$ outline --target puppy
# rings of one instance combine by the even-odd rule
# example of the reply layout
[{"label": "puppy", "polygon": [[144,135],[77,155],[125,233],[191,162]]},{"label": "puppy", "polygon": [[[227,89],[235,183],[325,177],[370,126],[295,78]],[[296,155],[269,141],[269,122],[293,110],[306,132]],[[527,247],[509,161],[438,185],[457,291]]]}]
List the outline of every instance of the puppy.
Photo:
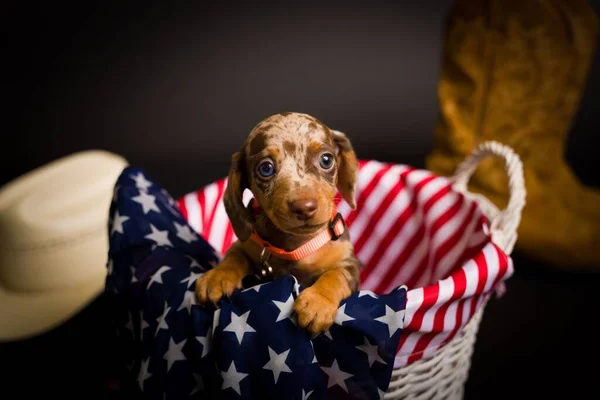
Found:
[{"label": "puppy", "polygon": [[[242,281],[247,275],[256,274],[263,278],[275,278],[291,273],[305,289],[300,293],[293,306],[300,327],[305,328],[313,335],[328,330],[333,323],[340,302],[358,290],[360,264],[355,255],[345,223],[335,209],[334,198],[337,188],[346,202],[354,209],[358,164],[356,155],[349,140],[343,133],[332,130],[315,118],[306,114],[286,112],[268,117],[253,128],[240,151],[233,155],[223,200],[226,211],[238,240],[227,251],[221,263],[197,280],[195,288],[200,303],[216,303],[224,296],[229,297],[234,290],[242,288]],[[249,188],[255,198],[246,208],[243,203],[243,192]]]}]

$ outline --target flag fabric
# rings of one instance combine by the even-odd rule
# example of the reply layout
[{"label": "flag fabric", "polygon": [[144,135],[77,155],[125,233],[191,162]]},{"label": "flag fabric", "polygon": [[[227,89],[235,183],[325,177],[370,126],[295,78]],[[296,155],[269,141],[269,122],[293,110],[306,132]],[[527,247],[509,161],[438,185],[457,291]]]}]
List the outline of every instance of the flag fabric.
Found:
[{"label": "flag fabric", "polygon": [[[380,399],[388,386],[398,345],[402,337],[407,288],[401,284],[381,296],[369,291],[359,291],[341,303],[334,324],[329,331],[311,338],[305,330],[297,326],[296,316],[292,311],[293,302],[303,289],[292,275],[238,290],[228,299],[221,300],[217,307],[197,305],[194,289],[197,278],[217,264],[223,255],[205,237],[191,226],[175,199],[142,169],[127,166],[117,180],[110,209],[108,231],[110,239],[105,293],[111,304],[113,321],[118,338],[118,354],[128,371],[123,386],[127,398],[170,399],[258,398],[263,399]],[[213,233],[228,228],[215,224]]]},{"label": "flag fabric", "polygon": [[[386,163],[375,160],[360,160],[356,193],[358,207],[354,210],[337,194],[338,209],[345,219],[356,254],[364,266],[361,275],[361,288],[382,295],[389,293],[402,285],[408,289],[404,329],[395,358],[395,367],[400,368],[432,354],[457,335],[493,293],[501,293],[505,282],[513,273],[512,259],[491,240],[489,221],[474,200],[453,190],[451,180],[428,171],[401,164]],[[226,177],[178,199],[178,206],[194,231],[202,235],[218,252],[224,252],[237,240],[227,217],[222,201],[227,182]]]}]

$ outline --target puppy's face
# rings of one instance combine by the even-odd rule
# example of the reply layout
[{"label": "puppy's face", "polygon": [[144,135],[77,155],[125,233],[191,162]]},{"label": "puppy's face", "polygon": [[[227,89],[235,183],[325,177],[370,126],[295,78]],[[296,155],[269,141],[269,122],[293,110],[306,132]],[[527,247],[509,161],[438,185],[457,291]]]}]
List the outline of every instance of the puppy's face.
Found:
[{"label": "puppy's face", "polygon": [[310,235],[321,229],[331,219],[334,205],[333,200],[337,188],[351,207],[355,207],[354,193],[358,168],[356,156],[348,139],[344,134],[332,130],[316,119],[306,114],[294,113],[282,113],[270,117],[260,122],[251,132],[244,144],[242,150],[233,156],[227,191],[224,200],[227,211],[237,236],[241,240],[246,240],[252,228],[248,226],[249,215],[241,202],[241,196],[245,188],[249,188],[267,216],[282,231],[296,235]]},{"label": "puppy's face", "polygon": [[[336,147],[332,132],[320,123],[302,116],[287,118],[272,118],[262,123],[252,132],[248,141],[246,166],[250,180],[250,189],[268,217],[280,230],[297,235],[310,234],[323,227],[331,218],[338,174],[338,163],[336,159]],[[294,123],[285,124],[289,120]]]}]

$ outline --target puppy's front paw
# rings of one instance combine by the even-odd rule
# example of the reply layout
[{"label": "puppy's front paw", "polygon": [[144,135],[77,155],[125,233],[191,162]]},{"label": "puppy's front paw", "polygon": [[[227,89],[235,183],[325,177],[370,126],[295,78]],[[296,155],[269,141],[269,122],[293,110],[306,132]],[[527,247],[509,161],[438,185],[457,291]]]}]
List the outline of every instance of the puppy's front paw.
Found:
[{"label": "puppy's front paw", "polygon": [[202,275],[196,282],[195,290],[198,300],[202,303],[210,302],[216,305],[217,302],[224,296],[229,297],[233,292],[233,291],[242,287],[242,276],[234,269],[227,267],[216,267]]},{"label": "puppy's front paw", "polygon": [[294,311],[297,313],[299,326],[308,330],[311,335],[327,331],[333,325],[338,306],[335,302],[333,302],[324,296],[314,287],[309,287],[301,292],[294,304]]}]

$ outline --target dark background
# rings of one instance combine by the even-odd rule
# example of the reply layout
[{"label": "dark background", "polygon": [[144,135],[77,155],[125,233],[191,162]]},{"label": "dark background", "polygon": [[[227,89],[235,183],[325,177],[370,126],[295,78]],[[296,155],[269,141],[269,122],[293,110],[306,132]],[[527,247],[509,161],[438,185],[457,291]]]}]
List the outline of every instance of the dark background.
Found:
[{"label": "dark background", "polygon": [[[349,135],[360,157],[424,166],[424,157],[431,151],[438,108],[436,93],[445,18],[453,1],[423,1],[390,5],[380,2],[277,2],[255,4],[215,2],[191,6],[79,4],[22,5],[8,7],[4,54],[7,112],[0,150],[0,185],[42,164],[77,151],[98,148],[122,154],[132,164],[143,167],[177,198],[226,174],[231,153],[237,150],[252,127],[266,116],[283,111],[307,112]],[[507,296],[488,305],[481,327],[466,392],[467,399],[510,398],[599,398],[597,361],[600,356],[595,308],[600,304],[600,276],[554,272],[516,252],[514,256],[516,275],[509,281]],[[18,389],[20,398],[38,391],[47,396],[76,394],[83,398],[102,397],[111,359],[101,298],[71,322],[41,337],[0,347],[3,390]],[[600,187],[592,141],[600,130],[600,59],[596,57],[588,87],[567,144],[566,156],[578,176],[588,185]]]}]

